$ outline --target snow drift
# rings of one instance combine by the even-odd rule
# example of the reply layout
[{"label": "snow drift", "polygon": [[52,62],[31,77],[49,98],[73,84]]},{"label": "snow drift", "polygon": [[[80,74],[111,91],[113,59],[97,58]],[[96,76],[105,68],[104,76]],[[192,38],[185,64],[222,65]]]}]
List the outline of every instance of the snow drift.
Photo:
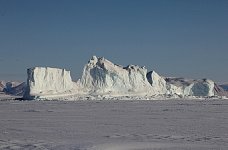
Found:
[{"label": "snow drift", "polygon": [[123,67],[119,65],[116,65],[104,58],[98,58],[94,55],[85,66],[84,68],[82,77],[80,81],[81,85],[85,91],[89,93],[106,94],[124,94],[145,93],[154,93],[153,89],[151,89],[151,86],[147,80],[146,73],[147,75],[147,69],[134,65],[130,65],[126,67]]},{"label": "snow drift", "polygon": [[26,91],[24,95],[24,98],[29,99],[36,97],[48,95],[59,94],[70,92],[73,88],[74,87],[74,83],[73,83],[70,75],[70,71],[66,71],[65,69],[52,68],[48,67],[35,67],[27,70],[27,76],[28,74],[27,81],[27,86]]}]

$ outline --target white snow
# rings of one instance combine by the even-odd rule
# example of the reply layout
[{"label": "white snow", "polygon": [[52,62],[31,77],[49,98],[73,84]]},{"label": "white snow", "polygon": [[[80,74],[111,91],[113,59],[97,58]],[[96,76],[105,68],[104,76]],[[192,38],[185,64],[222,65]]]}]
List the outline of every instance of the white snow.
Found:
[{"label": "white snow", "polygon": [[97,100],[89,101],[0,101],[0,109],[1,113],[0,118],[1,122],[0,131],[0,150],[41,150],[110,150],[228,150],[228,137],[227,133],[228,129],[228,100],[193,100],[179,99],[181,100],[155,101],[139,101],[135,100],[125,101],[95,101]]},{"label": "white snow", "polygon": [[70,71],[66,71],[65,69],[52,68],[48,67],[35,67],[27,70],[28,77],[27,80],[27,87],[26,91],[24,95],[24,98],[31,98],[34,96],[41,96],[45,97],[47,95],[53,95],[57,94],[57,95],[71,92],[72,89],[73,91],[74,85],[70,75]]}]

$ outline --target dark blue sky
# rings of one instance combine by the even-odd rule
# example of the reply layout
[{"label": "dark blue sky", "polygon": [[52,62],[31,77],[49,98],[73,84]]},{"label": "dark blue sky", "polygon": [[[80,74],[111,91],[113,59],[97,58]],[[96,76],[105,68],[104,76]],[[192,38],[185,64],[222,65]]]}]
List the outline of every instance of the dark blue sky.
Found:
[{"label": "dark blue sky", "polygon": [[39,66],[45,66],[65,68],[71,70],[73,79],[79,78],[85,65],[92,55],[103,56],[115,63],[123,65],[134,64],[145,66],[149,70],[154,70],[164,76],[172,76],[194,78],[209,78],[219,82],[228,82],[228,0],[124,0],[37,0],[0,0],[0,80],[26,80],[26,69],[30,67]]}]

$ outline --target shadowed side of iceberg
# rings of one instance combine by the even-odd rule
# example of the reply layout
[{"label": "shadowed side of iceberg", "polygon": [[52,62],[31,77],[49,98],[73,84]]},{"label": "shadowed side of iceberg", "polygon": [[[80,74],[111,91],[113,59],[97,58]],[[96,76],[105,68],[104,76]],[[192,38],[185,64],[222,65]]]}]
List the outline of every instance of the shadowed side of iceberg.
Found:
[{"label": "shadowed side of iceberg", "polygon": [[171,95],[176,94],[182,96],[189,96],[204,97],[208,97],[215,96],[215,92],[214,87],[215,89],[215,84],[212,80],[206,79],[195,80],[191,79],[179,78],[165,78],[167,85],[167,90]]}]

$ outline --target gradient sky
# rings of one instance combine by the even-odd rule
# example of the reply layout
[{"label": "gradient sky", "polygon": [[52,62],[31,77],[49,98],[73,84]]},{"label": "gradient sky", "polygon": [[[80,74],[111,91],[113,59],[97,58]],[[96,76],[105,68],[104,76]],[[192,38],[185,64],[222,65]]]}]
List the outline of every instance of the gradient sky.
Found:
[{"label": "gradient sky", "polygon": [[193,78],[209,78],[218,82],[228,82],[228,0],[60,0],[0,0],[0,80],[26,80],[26,69],[30,67],[39,66],[46,66],[64,68],[71,70],[72,77],[75,79],[80,78],[84,66],[93,55],[102,56],[117,64],[125,66],[129,64],[133,64],[144,66],[149,70],[154,70],[164,76],[171,76]]}]

